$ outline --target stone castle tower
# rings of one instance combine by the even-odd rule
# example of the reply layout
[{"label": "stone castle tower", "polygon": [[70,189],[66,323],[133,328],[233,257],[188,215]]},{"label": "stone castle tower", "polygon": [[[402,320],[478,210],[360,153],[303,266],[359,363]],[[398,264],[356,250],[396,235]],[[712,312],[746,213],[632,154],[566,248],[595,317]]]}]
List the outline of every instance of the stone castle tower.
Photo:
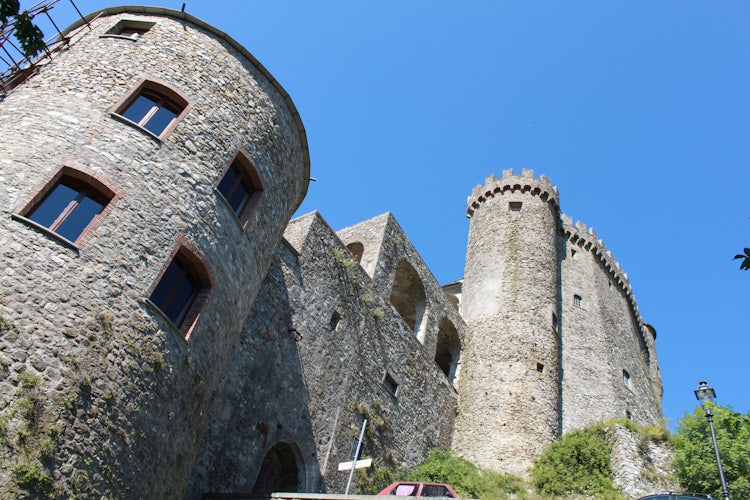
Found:
[{"label": "stone castle tower", "polygon": [[[4,97],[0,107],[2,225],[0,243],[3,253],[0,292],[4,319],[0,341],[5,376],[0,380],[6,413],[17,415],[19,401],[34,402],[28,419],[11,419],[7,432],[17,437],[0,474],[6,485],[13,468],[32,467],[49,459],[68,486],[97,478],[98,488],[120,498],[170,497],[183,488],[198,453],[197,441],[206,425],[212,397],[288,221],[305,194],[309,176],[309,161],[304,129],[289,96],[248,52],[221,32],[184,13],[145,8],[133,10],[109,9],[72,28],[68,45],[40,63],[37,73]],[[38,444],[55,434],[55,457],[46,459]],[[235,192],[246,196],[237,203],[220,184],[239,177]]]},{"label": "stone castle tower", "polygon": [[560,268],[558,264],[558,236],[560,221],[557,194],[546,178],[535,179],[529,170],[521,176],[490,177],[484,185],[473,191],[468,212],[471,220],[462,295],[462,315],[471,334],[467,347],[461,389],[460,415],[456,426],[455,447],[475,462],[496,469],[523,473],[543,448],[559,436],[560,386],[558,319],[560,315]]},{"label": "stone castle tower", "polygon": [[289,221],[306,193],[310,170],[305,131],[291,98],[256,59],[226,34],[185,13],[152,7],[119,7],[95,12],[65,30],[67,40],[13,81],[4,81],[0,116],[0,342],[0,497],[30,492],[141,498],[200,498],[203,493],[268,493],[272,491],[342,491],[345,478],[335,467],[349,458],[352,437],[365,417],[370,421],[364,453],[393,470],[418,464],[432,447],[450,448],[483,466],[524,475],[533,458],[564,432],[598,421],[623,416],[648,425],[660,420],[661,383],[654,345],[655,330],[641,320],[627,277],[592,230],[561,215],[557,191],[544,176],[507,171],[475,188],[469,201],[470,231],[464,280],[441,287],[390,213],[334,232],[317,211]]}]

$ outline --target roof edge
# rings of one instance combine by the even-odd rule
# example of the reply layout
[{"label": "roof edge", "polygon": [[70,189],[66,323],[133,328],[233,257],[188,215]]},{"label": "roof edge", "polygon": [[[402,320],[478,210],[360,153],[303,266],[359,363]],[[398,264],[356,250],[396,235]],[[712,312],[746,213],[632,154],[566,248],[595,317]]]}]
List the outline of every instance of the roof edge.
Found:
[{"label": "roof edge", "polygon": [[191,23],[210,32],[226,42],[243,55],[271,84],[279,93],[287,105],[295,123],[299,130],[299,138],[302,146],[304,158],[304,173],[306,177],[303,188],[303,195],[294,210],[298,209],[307,194],[310,179],[310,161],[309,148],[305,128],[300,115],[289,94],[282,86],[260,62],[243,46],[226,33],[200,19],[185,12],[161,7],[124,5],[105,8],[98,10],[78,19],[61,32],[65,37],[72,31],[100,16],[109,16],[124,13],[142,14],[174,17]]}]

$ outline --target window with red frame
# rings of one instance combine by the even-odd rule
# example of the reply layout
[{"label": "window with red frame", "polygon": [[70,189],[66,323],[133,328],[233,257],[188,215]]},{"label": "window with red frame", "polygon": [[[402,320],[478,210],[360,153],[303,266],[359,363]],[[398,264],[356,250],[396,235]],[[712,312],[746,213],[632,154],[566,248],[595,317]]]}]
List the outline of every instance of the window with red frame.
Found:
[{"label": "window with red frame", "polygon": [[156,305],[173,324],[180,327],[194,304],[199,294],[206,289],[207,285],[201,276],[196,263],[186,255],[184,251],[179,251],[167,267],[149,298],[152,303]]},{"label": "window with red frame", "polygon": [[145,129],[157,136],[161,136],[177,118],[185,107],[171,98],[150,90],[144,89],[118,114]]},{"label": "window with red frame", "polygon": [[244,224],[249,217],[252,210],[257,204],[263,192],[261,183],[258,175],[250,161],[241,154],[237,154],[216,187],[227,202],[240,221]]},{"label": "window with red frame", "polygon": [[96,189],[86,182],[68,175],[63,175],[49,190],[41,200],[29,208],[23,215],[32,221],[45,227],[71,242],[76,242],[86,229],[104,209],[113,197],[112,193],[107,194]]}]

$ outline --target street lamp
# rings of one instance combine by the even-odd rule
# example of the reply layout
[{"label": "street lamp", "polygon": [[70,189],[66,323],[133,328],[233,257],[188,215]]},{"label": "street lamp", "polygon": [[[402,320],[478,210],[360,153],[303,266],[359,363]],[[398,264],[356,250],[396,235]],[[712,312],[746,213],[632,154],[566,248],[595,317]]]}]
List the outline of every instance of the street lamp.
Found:
[{"label": "street lamp", "polygon": [[714,428],[713,423],[713,414],[710,407],[705,404],[709,402],[713,403],[716,398],[716,394],[713,388],[709,387],[706,381],[701,381],[698,388],[694,392],[701,405],[705,412],[710,427],[713,443],[715,450],[721,482],[723,495],[725,500],[730,500],[729,493],[725,478]]}]

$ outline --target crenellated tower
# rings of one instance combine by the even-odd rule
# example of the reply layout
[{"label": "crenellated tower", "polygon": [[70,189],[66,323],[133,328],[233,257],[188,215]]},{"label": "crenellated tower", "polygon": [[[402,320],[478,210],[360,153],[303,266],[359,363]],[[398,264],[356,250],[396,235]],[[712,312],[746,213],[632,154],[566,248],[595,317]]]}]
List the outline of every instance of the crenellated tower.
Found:
[{"label": "crenellated tower", "polygon": [[558,262],[559,206],[557,191],[544,176],[535,179],[531,170],[523,170],[520,176],[507,169],[500,178],[489,177],[484,184],[475,188],[469,200],[467,214],[471,218],[462,295],[462,310],[470,335],[460,393],[459,413],[454,439],[454,449],[479,465],[498,470],[523,474],[538,454],[559,435],[560,388],[558,326],[561,280]]}]

